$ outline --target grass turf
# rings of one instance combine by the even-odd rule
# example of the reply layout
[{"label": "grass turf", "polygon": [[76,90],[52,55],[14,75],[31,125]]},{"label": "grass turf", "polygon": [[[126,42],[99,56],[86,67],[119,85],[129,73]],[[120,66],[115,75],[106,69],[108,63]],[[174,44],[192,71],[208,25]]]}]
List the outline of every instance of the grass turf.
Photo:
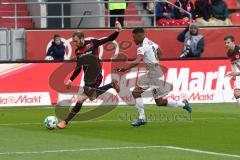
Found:
[{"label": "grass turf", "polygon": [[[206,151],[231,154],[240,155],[240,107],[234,104],[203,104],[193,106],[193,113],[190,117],[183,109],[161,108],[149,105],[145,107],[150,121],[147,125],[137,128],[130,127],[130,120],[134,117],[136,110],[134,107],[118,107],[113,111],[99,118],[85,122],[78,122],[70,124],[68,128],[63,130],[47,130],[42,123],[45,117],[49,115],[54,115],[54,108],[4,108],[0,109],[0,159],[3,160],[52,160],[56,159],[61,160],[71,160],[75,159],[94,160],[123,160],[154,160],[158,159],[171,160],[200,160],[204,159],[213,160],[227,160],[240,159],[221,155],[211,155],[204,153],[199,153],[173,149],[163,148],[143,148],[146,146],[171,146],[202,150]],[[126,147],[135,147],[144,147],[142,148],[123,148]],[[107,148],[105,149],[95,149],[97,148]],[[52,152],[44,152],[46,151],[54,151]],[[82,108],[86,111],[88,109]]]}]

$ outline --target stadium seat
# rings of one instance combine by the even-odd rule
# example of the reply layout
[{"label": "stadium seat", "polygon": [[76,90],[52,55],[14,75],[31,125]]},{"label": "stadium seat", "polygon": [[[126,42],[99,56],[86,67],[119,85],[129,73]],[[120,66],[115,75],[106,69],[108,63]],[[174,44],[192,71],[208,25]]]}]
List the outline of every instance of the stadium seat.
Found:
[{"label": "stadium seat", "polygon": [[174,3],[177,1],[175,0],[169,0],[169,2]]},{"label": "stadium seat", "polygon": [[[0,23],[14,23],[15,19],[0,19]],[[20,23],[30,23],[33,21],[30,19],[17,19],[17,22]]]},{"label": "stadium seat", "polygon": [[[14,5],[0,5],[0,11],[12,11],[10,10],[14,11]],[[17,11],[24,11],[28,8],[26,7],[28,6],[24,5],[19,4],[18,6],[17,4]]]},{"label": "stadium seat", "polygon": [[[16,14],[12,11],[9,11],[1,12],[0,10],[0,16],[13,16]],[[30,14],[26,11],[20,11],[16,13],[18,14],[16,15],[21,16],[27,16]]]},{"label": "stadium seat", "polygon": [[[138,15],[138,11],[135,9],[127,9],[125,12],[126,15]],[[133,17],[125,17],[125,20],[128,21],[141,21],[141,17],[139,16],[135,16]]]},{"label": "stadium seat", "polygon": [[238,8],[237,0],[228,0],[224,1],[227,3],[229,9],[233,9]]},{"label": "stadium seat", "polygon": [[232,13],[231,16],[232,23],[235,25],[240,25],[240,13]]},{"label": "stadium seat", "polygon": [[[33,24],[31,23],[18,23],[18,28],[33,28]],[[15,26],[15,24],[13,23],[2,23],[1,25],[0,23],[0,28],[14,28]]]},{"label": "stadium seat", "polygon": [[[15,9],[14,5],[12,5],[0,4],[0,16],[13,16],[15,15],[14,9]],[[8,18],[2,18],[0,17],[0,28],[14,28],[15,26],[15,20],[12,18],[6,19]],[[33,26],[32,19],[18,19],[17,22],[18,22],[17,25],[18,28],[33,28]],[[17,16],[28,16],[29,14],[28,10],[27,9],[27,5],[22,4],[18,4],[20,5],[17,5]],[[26,2],[23,0],[0,0],[0,3],[5,2],[10,2],[8,3],[17,2]]]},{"label": "stadium seat", "polygon": [[[174,3],[178,0],[168,0],[172,3]],[[196,0],[192,0],[190,1],[194,4]]]},{"label": "stadium seat", "polygon": [[[141,17],[140,16],[137,16],[133,17],[126,17],[125,20],[125,25],[128,27],[140,26],[144,26],[144,24]],[[139,15],[139,10],[137,9],[137,5],[134,3],[130,3],[129,2],[128,7],[125,12],[126,15]]]},{"label": "stadium seat", "polygon": [[[144,26],[144,22],[143,24],[142,20],[140,16],[133,16],[131,17],[125,17],[125,18],[124,22],[126,27],[140,26]],[[129,3],[127,8],[125,12],[125,15],[137,15],[139,14],[135,3]],[[109,17],[106,16],[105,19],[105,26],[108,26]],[[108,15],[108,10],[105,10],[105,15]]]},{"label": "stadium seat", "polygon": [[[164,19],[160,19],[156,22],[157,26],[188,26],[190,24],[189,21],[181,19],[174,19],[170,20]],[[194,19],[193,22],[195,22]]]},{"label": "stadium seat", "polygon": [[26,0],[0,0],[0,2],[12,2],[10,3],[15,2],[24,2]]}]

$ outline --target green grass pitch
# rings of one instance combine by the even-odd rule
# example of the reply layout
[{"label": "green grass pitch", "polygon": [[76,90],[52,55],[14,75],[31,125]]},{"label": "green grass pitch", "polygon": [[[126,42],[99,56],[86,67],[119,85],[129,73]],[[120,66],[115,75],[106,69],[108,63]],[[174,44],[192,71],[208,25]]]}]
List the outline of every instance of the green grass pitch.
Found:
[{"label": "green grass pitch", "polygon": [[[201,104],[193,106],[193,112],[191,117],[183,109],[161,108],[150,105],[146,106],[146,111],[150,121],[147,125],[136,128],[131,127],[129,120],[135,115],[136,111],[135,107],[131,106],[119,107],[107,114],[99,118],[85,122],[79,122],[71,123],[67,129],[61,130],[57,129],[53,130],[49,130],[44,127],[43,122],[44,118],[49,115],[54,115],[54,108],[39,107],[35,108],[4,108],[0,109],[0,160],[84,160],[156,160],[160,159],[165,160],[229,160],[240,159],[240,106],[233,104]],[[88,110],[83,107],[83,111]]]}]

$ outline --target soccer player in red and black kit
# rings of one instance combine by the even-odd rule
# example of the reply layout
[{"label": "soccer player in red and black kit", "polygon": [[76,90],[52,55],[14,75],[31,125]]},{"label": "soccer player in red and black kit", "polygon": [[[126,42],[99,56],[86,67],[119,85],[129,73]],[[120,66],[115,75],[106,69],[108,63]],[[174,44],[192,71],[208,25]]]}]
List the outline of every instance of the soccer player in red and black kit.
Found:
[{"label": "soccer player in red and black kit", "polygon": [[235,80],[234,85],[234,95],[239,105],[240,103],[240,70],[240,46],[236,45],[235,42],[235,38],[231,35],[224,37],[225,46],[227,50],[227,55],[229,58],[231,62],[232,70],[232,72],[228,73],[227,76],[231,76],[234,77]]},{"label": "soccer player in red and black kit", "polygon": [[80,110],[84,101],[88,99],[93,100],[97,98],[100,95],[106,92],[108,89],[113,88],[119,93],[120,92],[120,88],[117,81],[112,79],[112,83],[106,85],[101,87],[99,87],[101,83],[103,78],[102,73],[102,66],[98,53],[99,46],[100,46],[110,41],[112,41],[116,39],[122,27],[120,23],[117,20],[116,24],[117,30],[107,38],[86,40],[84,38],[84,34],[81,32],[75,32],[72,37],[72,42],[78,47],[75,51],[76,56],[77,60],[77,65],[72,75],[66,84],[66,88],[70,88],[73,80],[78,76],[81,71],[82,67],[83,68],[84,74],[84,80],[85,84],[84,88],[84,92],[78,96],[78,100],[76,104],[66,118],[57,125],[60,129],[66,128],[69,121],[71,121],[73,118]]}]

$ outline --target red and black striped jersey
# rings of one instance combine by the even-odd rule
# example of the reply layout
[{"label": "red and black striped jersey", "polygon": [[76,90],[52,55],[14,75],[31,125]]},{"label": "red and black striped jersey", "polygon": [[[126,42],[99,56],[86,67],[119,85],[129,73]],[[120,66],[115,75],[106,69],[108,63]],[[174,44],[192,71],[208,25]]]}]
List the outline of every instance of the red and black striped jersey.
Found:
[{"label": "red and black striped jersey", "polygon": [[[75,51],[75,52],[77,59],[77,65],[70,79],[72,81],[78,76],[81,71],[82,65],[81,63],[80,65],[78,61],[81,61],[81,56],[87,55],[90,54],[96,56],[96,64],[91,64],[98,66],[99,62],[100,62],[99,57],[99,46],[100,46],[110,41],[112,41],[116,39],[119,33],[119,32],[115,31],[117,32],[115,32],[109,36],[105,38],[100,39],[96,39],[86,40],[84,41],[84,45],[82,47],[78,47]],[[86,69],[86,67],[84,67],[84,72]]]},{"label": "red and black striped jersey", "polygon": [[227,54],[231,61],[232,62],[239,60],[240,60],[240,46],[238,46],[236,45],[233,51],[228,51]]}]

